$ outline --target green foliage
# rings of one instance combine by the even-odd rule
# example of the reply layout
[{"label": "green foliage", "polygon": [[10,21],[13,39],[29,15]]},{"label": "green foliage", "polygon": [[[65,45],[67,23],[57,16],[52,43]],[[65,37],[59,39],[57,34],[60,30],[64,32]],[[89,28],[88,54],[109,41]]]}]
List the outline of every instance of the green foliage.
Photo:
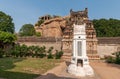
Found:
[{"label": "green foliage", "polygon": [[100,19],[98,20],[94,19],[93,22],[94,26],[96,30],[98,38],[99,37],[116,37],[120,36],[120,20],[114,19]]},{"label": "green foliage", "polygon": [[53,59],[53,57],[52,53],[49,53],[47,57],[49,59]]},{"label": "green foliage", "polygon": [[17,57],[19,56],[20,52],[20,45],[16,44],[18,45],[15,45],[13,49],[12,48],[10,52],[12,56]]},{"label": "green foliage", "polygon": [[120,64],[120,52],[115,52],[117,53],[113,53],[113,54],[115,57],[110,56],[106,57],[106,62],[111,63]]},{"label": "green foliage", "polygon": [[116,64],[120,64],[120,52],[116,52],[115,55],[116,56],[115,61]]},{"label": "green foliage", "polygon": [[11,43],[15,42],[15,41],[17,38],[15,35],[7,32],[0,31],[0,42],[3,43]]},{"label": "green foliage", "polygon": [[15,45],[13,49],[11,51],[11,55],[15,57],[24,57],[22,56],[26,57],[28,53],[28,47],[25,45],[24,44],[20,46],[21,45],[16,44],[18,45]]},{"label": "green foliage", "polygon": [[[12,46],[17,38],[15,35],[7,32],[0,31],[0,49],[3,50],[4,50],[4,54],[2,54],[7,56],[9,53],[7,52],[9,52],[8,48],[9,50],[11,45]],[[1,51],[1,53],[2,53],[2,52]]]},{"label": "green foliage", "polygon": [[2,48],[0,48],[0,58],[2,58],[4,54],[4,52]]},{"label": "green foliage", "polygon": [[108,56],[104,59],[106,59],[106,62],[110,63],[114,63],[115,59],[111,56]]},{"label": "green foliage", "polygon": [[62,57],[63,53],[63,51],[60,51],[56,50],[55,59],[60,59]]},{"label": "green foliage", "polygon": [[19,32],[20,36],[32,36],[36,34],[34,26],[31,24],[27,24],[23,25]]},{"label": "green foliage", "polygon": [[35,52],[34,49],[35,51],[35,46],[29,46],[28,48],[29,54],[28,52],[28,56],[30,56],[34,57],[35,55],[34,56]]},{"label": "green foliage", "polygon": [[44,46],[42,47],[41,47],[38,55],[41,59],[42,58],[46,56],[46,47]]},{"label": "green foliage", "polygon": [[36,32],[36,36],[39,37],[41,36],[41,33],[40,32]]},{"label": "green foliage", "polygon": [[53,59],[53,57],[52,53],[53,47],[50,47],[47,52],[48,54],[47,58],[49,59]]},{"label": "green foliage", "polygon": [[39,20],[36,26],[40,26],[44,21],[45,20]]},{"label": "green foliage", "polygon": [[11,49],[7,55],[4,53],[3,54],[4,51],[0,49],[0,56],[1,58],[4,54],[4,56],[13,57],[29,57],[42,58],[47,57],[49,59],[54,59],[52,58],[59,59],[62,57],[63,53],[63,51],[57,51],[56,49],[56,54],[54,55],[52,51],[53,51],[53,49],[55,48],[51,47],[46,51],[46,47],[44,46],[41,47],[37,46],[29,46],[22,44],[24,45],[17,44],[16,43],[12,49]]},{"label": "green foliage", "polygon": [[48,53],[52,53],[52,50],[55,48],[51,47],[50,47],[47,52]]},{"label": "green foliage", "polygon": [[10,18],[12,17],[8,15],[1,11],[0,12],[0,31],[9,32],[10,33],[14,33],[14,28],[15,30],[14,23],[11,21],[14,19]]},{"label": "green foliage", "polygon": [[20,51],[19,49],[20,53],[19,52],[20,57],[26,56],[24,57],[26,57],[27,52],[28,54],[28,47],[27,46],[23,44],[23,45],[20,46]]},{"label": "green foliage", "polygon": [[44,20],[40,19],[39,19],[37,23],[36,22],[35,26],[40,26],[43,22],[44,24]]},{"label": "green foliage", "polygon": [[6,32],[0,31],[0,48],[5,51],[6,55],[9,53],[6,53],[10,51],[7,49],[11,47],[9,46],[12,46],[17,38],[16,35]]},{"label": "green foliage", "polygon": [[12,50],[11,51],[11,56],[18,57],[34,57],[39,58],[37,57],[42,58],[46,56],[46,47],[45,46],[41,47],[37,46],[27,46],[23,44],[23,45],[16,44]]}]

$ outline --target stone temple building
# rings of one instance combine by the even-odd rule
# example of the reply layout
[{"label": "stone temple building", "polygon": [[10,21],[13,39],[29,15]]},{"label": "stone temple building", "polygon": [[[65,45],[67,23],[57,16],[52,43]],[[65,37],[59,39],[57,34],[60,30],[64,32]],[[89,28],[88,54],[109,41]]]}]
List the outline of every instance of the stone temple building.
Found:
[{"label": "stone temple building", "polygon": [[39,26],[35,26],[35,28],[37,32],[41,32],[43,38],[44,37],[60,38],[62,38],[61,42],[62,40],[61,46],[63,47],[61,47],[64,52],[64,56],[62,57],[67,58],[71,57],[72,51],[72,46],[73,30],[73,24],[77,24],[82,25],[80,24],[84,24],[86,25],[85,29],[86,27],[87,41],[87,51],[86,49],[88,57],[92,59],[97,58],[99,58],[97,54],[97,41],[98,43],[96,36],[96,32],[93,25],[92,21],[89,20],[88,15],[88,10],[86,7],[85,10],[81,11],[73,11],[71,8],[69,16],[56,18],[49,19],[47,18],[48,19],[43,22],[45,23],[43,23]]}]

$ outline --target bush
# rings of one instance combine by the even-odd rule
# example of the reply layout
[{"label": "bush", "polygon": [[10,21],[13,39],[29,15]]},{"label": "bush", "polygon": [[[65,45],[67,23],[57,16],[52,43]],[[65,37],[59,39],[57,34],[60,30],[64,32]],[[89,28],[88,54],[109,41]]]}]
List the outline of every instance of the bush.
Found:
[{"label": "bush", "polygon": [[47,52],[48,53],[52,53],[52,50],[55,48],[51,47],[50,47]]},{"label": "bush", "polygon": [[63,53],[63,51],[59,51],[58,53],[58,50],[56,50],[55,59],[60,59],[62,57]]},{"label": "bush", "polygon": [[42,58],[46,56],[46,52],[45,54],[46,50],[45,51],[46,47],[45,46],[41,47],[37,46],[29,46],[29,47],[23,44],[24,45],[16,45],[12,48],[11,52],[11,56],[18,57],[37,57],[38,59],[38,57]]},{"label": "bush", "polygon": [[23,45],[20,46],[20,51],[19,55],[20,53],[20,57],[24,57],[22,56],[26,57],[26,55],[28,52],[28,47],[27,46],[23,44]]},{"label": "bush", "polygon": [[22,36],[32,36],[36,34],[36,32],[34,26],[35,25],[29,24],[24,24],[19,31],[19,35]]},{"label": "bush", "polygon": [[111,63],[120,64],[120,52],[116,52],[116,53],[111,54],[116,56],[114,57],[110,56],[106,56],[106,58],[105,56],[106,62]]},{"label": "bush", "polygon": [[20,51],[20,45],[16,44],[11,50],[12,51],[10,51],[12,56],[17,57],[19,57]]},{"label": "bush", "polygon": [[49,53],[47,57],[49,59],[53,59],[53,57],[52,53]]},{"label": "bush", "polygon": [[116,56],[115,61],[116,64],[120,64],[120,52],[116,52],[115,55]]},{"label": "bush", "polygon": [[48,54],[47,58],[49,59],[53,59],[53,57],[52,53],[53,47],[50,47],[47,52]]},{"label": "bush", "polygon": [[38,58],[43,58],[47,55],[42,53],[37,55],[40,57]]},{"label": "bush", "polygon": [[114,63],[115,59],[111,56],[108,56],[104,59],[106,59],[106,62],[110,63]]},{"label": "bush", "polygon": [[4,52],[2,48],[0,48],[0,58],[2,58],[4,54]]}]

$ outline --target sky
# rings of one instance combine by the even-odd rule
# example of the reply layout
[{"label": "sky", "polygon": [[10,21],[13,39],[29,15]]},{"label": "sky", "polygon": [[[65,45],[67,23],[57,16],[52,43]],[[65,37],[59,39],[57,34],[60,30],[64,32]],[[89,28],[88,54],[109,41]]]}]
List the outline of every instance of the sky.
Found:
[{"label": "sky", "polygon": [[28,24],[33,24],[33,25],[37,22],[39,17],[47,14],[53,15],[57,15],[64,16],[69,15],[70,8],[71,10],[72,8],[74,12],[75,11],[85,10],[83,9],[88,8],[88,15],[90,20],[95,19],[105,18],[107,19],[112,18],[116,19],[120,19],[120,0],[0,0],[0,11],[4,12],[9,15],[13,18],[13,21],[15,25],[15,31],[18,32],[21,27],[23,26],[21,25]]}]

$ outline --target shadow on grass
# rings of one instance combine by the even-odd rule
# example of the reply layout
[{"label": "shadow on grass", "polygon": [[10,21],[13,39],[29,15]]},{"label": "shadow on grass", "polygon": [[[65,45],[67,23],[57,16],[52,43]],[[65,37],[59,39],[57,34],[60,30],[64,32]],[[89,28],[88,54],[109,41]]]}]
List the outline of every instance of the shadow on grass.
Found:
[{"label": "shadow on grass", "polygon": [[61,77],[54,75],[56,74],[48,73],[47,75],[43,75],[35,79],[78,79],[76,78],[65,77]]},{"label": "shadow on grass", "polygon": [[26,58],[0,58],[0,71],[3,71],[14,68],[15,67],[14,63],[19,62],[25,59]]},{"label": "shadow on grass", "polygon": [[33,79],[39,76],[41,75],[34,74],[30,74],[17,72],[4,71],[0,71],[0,76],[1,78],[10,79]]},{"label": "shadow on grass", "polygon": [[41,75],[33,74],[32,74],[17,72],[8,71],[6,70],[12,69],[16,66],[15,65],[14,63],[23,61],[24,60],[26,59],[24,58],[0,58],[0,78],[11,79],[33,79]]}]

